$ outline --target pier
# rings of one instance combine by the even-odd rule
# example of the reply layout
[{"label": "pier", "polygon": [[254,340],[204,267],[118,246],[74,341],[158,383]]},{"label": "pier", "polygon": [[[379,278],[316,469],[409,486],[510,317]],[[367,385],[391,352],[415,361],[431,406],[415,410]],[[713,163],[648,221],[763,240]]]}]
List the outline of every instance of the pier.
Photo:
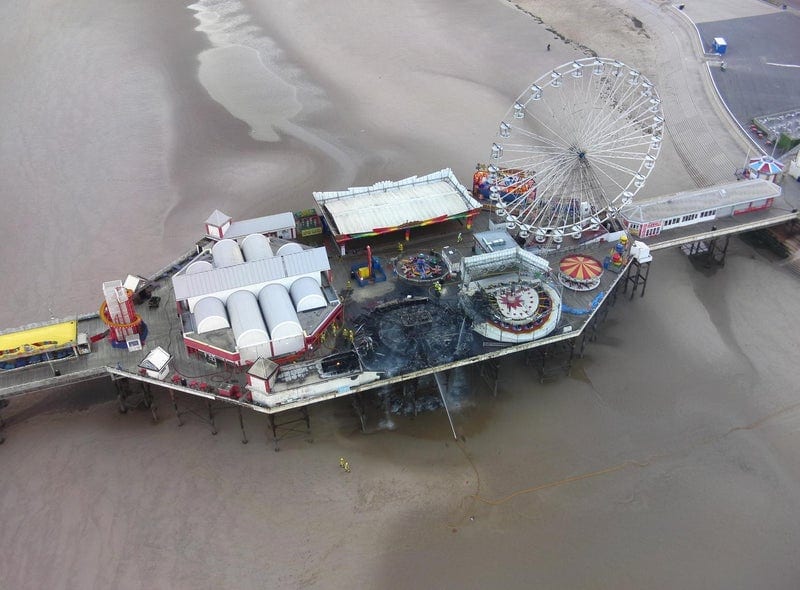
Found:
[{"label": "pier", "polygon": [[[341,256],[333,243],[326,243],[332,267],[333,285],[344,306],[344,327],[362,335],[380,322],[381,306],[393,302],[402,306],[411,297],[423,300],[430,322],[444,326],[440,314],[448,315],[453,335],[409,321],[409,338],[421,345],[416,360],[385,368],[374,366],[376,378],[359,382],[344,376],[339,380],[327,380],[314,373],[314,367],[323,357],[354,350],[363,358],[365,343],[340,331],[312,350],[308,350],[291,366],[306,371],[303,379],[276,382],[271,404],[256,403],[246,393],[246,368],[234,367],[188,352],[183,340],[181,320],[177,313],[171,277],[193,260],[207,244],[203,239],[172,264],[146,279],[148,297],[135,307],[147,327],[146,350],[135,352],[111,346],[103,336],[107,328],[97,313],[25,327],[36,330],[72,321],[77,334],[87,335],[90,342],[75,343],[71,354],[54,355],[45,351],[39,363],[0,372],[0,399],[9,400],[25,394],[108,377],[116,388],[120,412],[139,405],[148,406],[155,421],[173,413],[179,424],[188,414],[208,424],[211,433],[216,434],[215,414],[227,408],[238,412],[243,444],[249,440],[241,413],[248,410],[266,416],[268,440],[277,449],[280,440],[300,428],[310,428],[309,406],[342,397],[352,397],[354,411],[365,428],[365,409],[377,392],[397,387],[413,396],[419,380],[434,379],[446,410],[448,375],[460,368],[474,367],[491,391],[496,391],[500,357],[523,354],[541,382],[569,373],[573,359],[582,355],[619,297],[644,296],[651,263],[627,256],[623,266],[603,273],[595,289],[584,291],[563,289],[559,323],[547,336],[520,343],[493,342],[474,336],[459,303],[459,286],[456,280],[443,281],[439,292],[428,286],[411,284],[391,276],[388,281],[360,287],[350,281],[350,266],[361,254]],[[723,263],[728,239],[736,234],[781,224],[797,218],[796,211],[775,207],[748,214],[710,221],[673,230],[644,241],[652,251],[681,247],[690,255],[707,255],[718,264]],[[473,255],[474,242],[459,221],[448,221],[435,231],[420,229],[404,246],[407,252],[449,249],[467,259]],[[173,374],[164,380],[149,376],[141,364],[148,351],[159,346],[171,355]],[[375,239],[373,252],[390,263],[398,258],[396,241]],[[601,260],[608,255],[614,243],[604,241],[579,248],[581,253]],[[540,254],[554,268],[572,250],[560,247]],[[171,408],[154,408],[153,387],[167,390]],[[485,213],[477,217],[473,233],[489,230],[489,215]],[[447,338],[458,340],[459,345],[432,352],[438,341],[451,343]]]}]

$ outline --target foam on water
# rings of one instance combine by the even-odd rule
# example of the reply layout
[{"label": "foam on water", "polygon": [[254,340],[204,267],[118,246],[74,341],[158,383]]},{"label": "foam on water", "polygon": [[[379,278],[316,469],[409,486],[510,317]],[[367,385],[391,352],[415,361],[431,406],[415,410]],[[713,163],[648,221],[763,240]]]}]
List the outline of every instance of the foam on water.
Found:
[{"label": "foam on water", "polygon": [[257,52],[247,47],[232,45],[206,50],[200,56],[199,80],[214,100],[221,104],[234,116],[250,125],[252,138],[262,141],[277,141],[281,138],[275,130],[285,127],[289,119],[301,112],[302,106],[297,99],[295,89],[287,84],[271,71],[262,67]]},{"label": "foam on water", "polygon": [[214,100],[220,103],[235,117],[247,123],[251,128],[252,138],[262,141],[276,141],[280,139],[277,130],[302,110],[303,106],[298,98],[296,86],[280,77],[274,64],[280,53],[272,41],[261,33],[259,28],[250,23],[250,17],[242,12],[243,5],[236,0],[202,0],[190,6],[200,24],[196,29],[206,34],[214,47],[201,53],[199,57],[199,80]]},{"label": "foam on water", "polygon": [[244,5],[238,0],[201,0],[187,7],[195,12],[195,18],[201,23],[195,28],[206,35],[214,47],[199,54],[199,80],[214,100],[220,104],[232,115],[248,124],[253,138],[260,141],[273,142],[280,140],[280,134],[292,136],[324,153],[336,162],[340,171],[338,184],[348,184],[355,176],[356,166],[352,158],[332,139],[292,122],[297,115],[320,110],[331,105],[322,90],[309,79],[302,70],[288,63],[279,47],[249,16]]}]

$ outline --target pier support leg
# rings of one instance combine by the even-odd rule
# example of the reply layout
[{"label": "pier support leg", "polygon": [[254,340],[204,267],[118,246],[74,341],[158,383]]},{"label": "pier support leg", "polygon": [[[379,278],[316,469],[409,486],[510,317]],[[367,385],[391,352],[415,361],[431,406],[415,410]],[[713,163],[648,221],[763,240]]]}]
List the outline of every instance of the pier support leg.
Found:
[{"label": "pier support leg", "polygon": [[606,302],[600,306],[600,307],[597,311],[596,315],[596,319],[595,323],[598,325],[602,325],[607,319],[609,312],[609,307]]},{"label": "pier support leg", "polygon": [[730,240],[730,236],[726,235],[722,245],[718,247],[718,239],[713,240],[709,248],[709,252],[710,262],[716,264],[721,267],[725,264],[726,255]]},{"label": "pier support leg", "polygon": [[[497,397],[499,374],[499,362],[495,359],[491,359],[480,363],[479,375],[490,388],[493,397]],[[529,362],[529,355],[526,359],[526,364]]]},{"label": "pier support leg", "polygon": [[248,440],[246,434],[243,418],[242,406],[237,406],[238,415],[240,427],[242,435],[242,444],[247,444]]},{"label": "pier support leg", "polygon": [[118,407],[118,411],[122,414],[127,413],[127,407],[125,403],[125,396],[123,392],[123,387],[121,384],[121,379],[112,379],[117,393]]},{"label": "pier support leg", "polygon": [[360,421],[361,429],[362,433],[366,433],[366,409],[362,393],[355,393],[352,397],[352,402],[354,410],[356,414]]},{"label": "pier support leg", "polygon": [[214,413],[213,400],[206,399],[206,411],[204,415],[199,409],[195,409],[188,407],[182,410],[178,405],[174,390],[170,389],[170,396],[179,427],[185,425],[181,417],[185,414],[193,416],[201,421],[210,425],[212,436],[218,433],[216,426]]},{"label": "pier support leg", "polygon": [[135,397],[132,389],[132,385],[128,378],[123,378],[115,380],[115,385],[117,386],[118,398],[118,408],[120,413],[124,414],[128,412],[133,406],[134,408],[132,400]]},{"label": "pier support leg", "polygon": [[181,413],[178,407],[177,402],[175,398],[175,392],[172,390],[170,390],[170,396],[171,400],[175,413],[179,427],[183,426],[183,422],[181,418]]},{"label": "pier support leg", "polygon": [[272,432],[272,439],[274,447],[274,451],[277,452],[279,451],[278,445],[277,424],[276,426],[275,416],[272,414],[268,414],[268,418],[269,426]]},{"label": "pier support leg", "polygon": [[638,260],[633,260],[628,269],[625,279],[622,293],[626,293],[629,285],[631,286],[631,291],[629,299],[632,300],[638,289],[641,285],[641,290],[640,297],[644,297],[650,266],[650,262],[643,263],[639,263]]},{"label": "pier support leg", "polygon": [[539,353],[537,371],[539,375],[539,382],[543,385],[546,381],[555,380],[560,373],[570,374],[572,362],[574,354],[574,344],[575,340],[574,338],[567,342],[562,342],[550,344],[542,347]]},{"label": "pier support leg", "polygon": [[597,331],[598,317],[596,314],[591,320],[587,328],[588,338],[589,342],[596,342],[597,338]]},{"label": "pier support leg", "polygon": [[216,435],[218,432],[215,423],[214,414],[211,400],[207,400],[208,420],[212,431],[212,435]]},{"label": "pier support leg", "polygon": [[650,261],[642,265],[638,265],[639,269],[637,273],[637,284],[641,284],[641,290],[640,297],[643,298],[645,294],[646,288],[650,267]]},{"label": "pier support leg", "polygon": [[157,406],[155,402],[155,398],[152,393],[151,383],[146,382],[142,382],[141,384],[143,391],[143,398],[145,407],[149,409],[152,417],[153,422],[156,423],[159,421],[157,410]]},{"label": "pier support leg", "polygon": [[5,421],[2,417],[2,410],[9,405],[9,401],[3,398],[0,402],[0,444],[2,444],[5,440],[3,433],[5,425]]},{"label": "pier support leg", "polygon": [[137,409],[142,406],[149,410],[154,423],[158,422],[157,406],[156,406],[150,383],[131,380],[126,377],[117,377],[112,379],[115,388],[117,393],[118,410],[121,414],[125,414],[131,409]]},{"label": "pier support leg", "polygon": [[584,330],[581,336],[581,341],[578,354],[579,358],[583,358],[587,342],[589,337],[588,330],[588,325]]},{"label": "pier support leg", "polygon": [[413,415],[416,417],[418,413],[417,398],[417,385],[416,380],[412,382],[408,381],[403,381],[403,394],[404,400],[409,401],[407,400],[411,399],[413,406]]},{"label": "pier support leg", "polygon": [[551,352],[551,345],[547,345],[542,348],[540,360],[540,366],[538,367],[539,379],[540,384],[544,383],[547,372],[547,368],[548,362]]},{"label": "pier support leg", "polygon": [[[282,421],[278,421],[275,414],[268,414],[269,428],[272,433],[272,440],[275,452],[279,451],[279,441],[289,437],[302,435],[310,433],[310,419],[308,407],[300,407],[297,411],[300,415],[299,417],[291,418]],[[305,430],[298,428],[297,423],[305,422],[306,428]]]},{"label": "pier support leg", "polygon": [[615,283],[607,299],[606,304],[612,307],[616,304],[621,281],[617,281],[619,282]]},{"label": "pier support leg", "polygon": [[575,347],[575,343],[576,339],[572,338],[569,342],[569,354],[567,362],[566,371],[567,376],[571,376],[571,372],[572,364],[574,359]]}]

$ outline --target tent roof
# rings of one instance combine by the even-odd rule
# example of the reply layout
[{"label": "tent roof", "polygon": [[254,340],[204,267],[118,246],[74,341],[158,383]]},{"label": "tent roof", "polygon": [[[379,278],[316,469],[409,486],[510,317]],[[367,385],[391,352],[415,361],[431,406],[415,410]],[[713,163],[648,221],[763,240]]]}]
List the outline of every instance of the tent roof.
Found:
[{"label": "tent roof", "polygon": [[603,273],[603,268],[601,262],[590,256],[581,254],[567,255],[560,261],[559,266],[560,272],[570,278],[581,281],[593,280],[599,278]]},{"label": "tent roof", "polygon": [[762,156],[755,158],[750,158],[748,162],[748,168],[754,171],[768,175],[780,173],[784,168],[784,164],[778,160],[768,156]]},{"label": "tent roof", "polygon": [[347,235],[356,237],[360,234],[378,233],[416,225],[429,220],[443,219],[481,208],[464,186],[460,184],[450,168],[444,170],[420,177],[414,176],[395,182],[388,181],[380,182],[368,187],[358,187],[336,192],[314,192],[314,198],[323,210],[335,235]]}]

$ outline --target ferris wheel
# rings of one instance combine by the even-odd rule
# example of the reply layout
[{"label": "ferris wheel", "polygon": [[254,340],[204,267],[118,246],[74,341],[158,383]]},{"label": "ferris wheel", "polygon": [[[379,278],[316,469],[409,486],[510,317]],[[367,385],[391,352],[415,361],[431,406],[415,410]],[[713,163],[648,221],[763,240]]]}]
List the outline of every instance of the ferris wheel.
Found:
[{"label": "ferris wheel", "polygon": [[580,238],[583,232],[597,230],[603,222],[615,217],[619,208],[631,202],[653,169],[661,147],[664,120],[659,97],[652,83],[638,71],[616,60],[601,58],[586,58],[562,65],[540,77],[521,94],[500,124],[497,138],[491,148],[491,163],[485,169],[485,179],[496,215],[504,220],[509,230],[517,229],[520,238],[531,236],[542,243],[549,237],[559,243],[564,235]]}]

